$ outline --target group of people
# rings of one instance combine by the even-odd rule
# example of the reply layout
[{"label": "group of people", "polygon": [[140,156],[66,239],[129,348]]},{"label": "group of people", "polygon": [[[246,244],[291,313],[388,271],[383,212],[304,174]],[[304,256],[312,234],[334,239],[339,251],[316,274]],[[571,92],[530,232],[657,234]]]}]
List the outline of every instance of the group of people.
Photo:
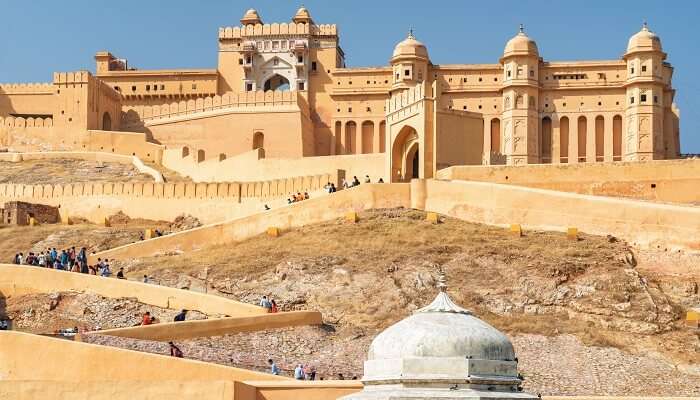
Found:
[{"label": "group of people", "polygon": [[[299,380],[316,380],[317,376],[317,371],[314,366],[310,365],[297,364],[293,371],[294,379]],[[267,360],[270,369],[270,373],[274,375],[281,375],[282,371],[280,367],[271,358]],[[342,373],[338,373],[336,380],[344,380],[346,379]],[[357,376],[354,376],[350,379],[354,380],[358,380]],[[323,380],[322,376],[319,380]]]},{"label": "group of people", "polygon": [[[353,179],[350,181],[343,179],[342,184],[342,188],[346,189],[354,187],[359,186],[361,183],[357,176],[353,176]],[[364,183],[368,184],[371,183],[371,178],[367,174],[364,179]],[[384,183],[383,178],[378,178],[380,179],[376,182],[379,183]]]},{"label": "group of people", "polygon": [[304,192],[303,194],[299,192],[295,195],[296,194],[291,194],[289,198],[287,199],[287,203],[290,204],[307,200],[310,198],[308,192]]},{"label": "group of people", "polygon": [[22,252],[16,254],[12,262],[17,265],[28,265],[67,271],[87,273],[90,272],[87,260],[87,251],[84,246],[78,250],[74,247],[68,249],[64,249],[59,252],[56,248],[50,248],[37,254],[30,251],[26,258]]},{"label": "group of people", "polygon": [[262,307],[266,309],[268,313],[277,313],[278,309],[277,304],[274,299],[263,296],[259,303],[260,307]]}]

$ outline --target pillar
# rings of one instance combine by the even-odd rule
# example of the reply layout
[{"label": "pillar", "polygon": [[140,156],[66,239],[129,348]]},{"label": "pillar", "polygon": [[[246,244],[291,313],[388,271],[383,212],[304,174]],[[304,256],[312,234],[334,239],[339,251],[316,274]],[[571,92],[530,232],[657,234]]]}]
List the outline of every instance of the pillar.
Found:
[{"label": "pillar", "polygon": [[494,117],[483,117],[483,139],[482,160],[482,164],[487,165],[491,165],[491,121]]},{"label": "pillar", "polygon": [[364,143],[363,130],[363,126],[364,122],[359,122],[359,126],[357,122],[355,123],[355,127],[356,149],[355,154],[363,154]]},{"label": "pillar", "polygon": [[568,115],[569,121],[569,158],[568,156],[569,163],[578,163],[578,119],[579,115]]},{"label": "pillar", "polygon": [[373,141],[372,152],[375,153],[379,153],[380,151],[380,128],[381,120],[379,121],[373,121],[374,125],[373,127],[374,131],[373,136]]},{"label": "pillar", "polygon": [[613,124],[614,114],[605,114],[604,117],[604,136],[605,140],[604,149],[604,162],[613,162]]},{"label": "pillar", "polygon": [[348,122],[342,122],[341,120],[341,126],[340,135],[341,145],[340,154],[349,154],[346,147],[347,146],[346,139],[346,123]]},{"label": "pillar", "polygon": [[591,114],[591,116],[586,116],[587,120],[586,133],[586,162],[592,163],[596,162],[596,128],[595,124],[596,114]]},{"label": "pillar", "polygon": [[555,164],[559,164],[561,156],[560,147],[561,147],[560,128],[559,122],[560,118],[556,115],[550,115],[551,123],[552,146],[551,155],[552,158],[551,163]]},{"label": "pillar", "polygon": [[331,126],[332,128],[330,142],[330,148],[329,155],[336,155],[336,122],[338,121],[332,121]]}]

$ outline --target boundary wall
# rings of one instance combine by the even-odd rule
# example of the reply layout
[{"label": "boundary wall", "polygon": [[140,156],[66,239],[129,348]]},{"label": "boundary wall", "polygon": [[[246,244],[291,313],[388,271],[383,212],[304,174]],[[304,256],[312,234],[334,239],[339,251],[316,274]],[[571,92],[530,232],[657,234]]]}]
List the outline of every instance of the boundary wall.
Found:
[{"label": "boundary wall", "polygon": [[290,312],[268,313],[260,315],[199,320],[190,320],[179,322],[120,328],[111,329],[91,332],[83,335],[104,335],[120,337],[125,337],[142,340],[163,341],[192,339],[193,338],[219,336],[230,334],[306,325],[322,325],[322,316],[320,312],[314,311],[292,311]]},{"label": "boundary wall", "polygon": [[[47,377],[43,379],[15,381],[0,381],[0,398],[8,400],[61,399],[81,400],[85,399],[96,400],[170,399],[179,400],[233,400],[241,398],[235,396],[235,383],[231,381],[209,381],[145,380],[115,381],[81,382],[56,381]],[[56,365],[61,365],[59,360],[55,360]]]},{"label": "boundary wall", "polygon": [[[191,178],[197,182],[246,181],[263,181],[287,176],[314,175],[325,173],[331,168],[343,171],[346,179],[351,180],[353,176],[357,176],[360,181],[364,182],[365,175],[369,175],[373,182],[377,182],[379,178],[387,179],[385,172],[385,153],[307,157],[297,158],[265,158],[263,149],[256,149],[231,157],[211,157],[205,160],[201,160],[197,158],[198,151],[188,148],[170,149],[165,151],[163,158],[163,166]],[[339,187],[339,182],[331,181]]]},{"label": "boundary wall", "polygon": [[649,200],[684,203],[700,203],[700,159],[683,159],[679,160],[658,160],[650,161],[562,164],[544,164],[517,166],[456,166],[437,171],[437,179],[477,181],[517,185],[585,194],[636,198]]},{"label": "boundary wall", "polygon": [[[113,390],[128,391],[135,398],[145,398],[136,395],[123,381],[157,382],[162,381],[243,381],[248,380],[285,381],[289,378],[211,363],[122,349],[65,340],[12,331],[8,331],[0,334],[0,377],[0,381],[14,382],[18,381],[45,380],[64,382],[73,382],[79,386],[85,383],[98,382],[108,379],[117,385]],[[26,354],[30,348],[32,355]]]},{"label": "boundary wall", "polygon": [[77,159],[86,161],[105,162],[111,162],[123,164],[132,164],[139,172],[150,175],[156,183],[164,183],[162,174],[158,171],[146,165],[136,156],[97,152],[74,152],[62,151],[60,152],[50,152],[0,153],[0,161],[11,162],[18,162],[34,160],[59,159]]},{"label": "boundary wall", "polygon": [[24,201],[49,205],[59,207],[62,217],[80,216],[96,223],[102,223],[106,217],[121,211],[133,218],[172,220],[183,213],[188,213],[207,223],[248,215],[261,211],[264,201],[277,208],[287,203],[283,200],[291,193],[307,191],[316,195],[323,195],[323,186],[330,182],[340,183],[341,170],[334,173],[257,182],[205,183],[181,182],[170,183],[138,182],[91,182],[61,185],[44,185],[0,184],[0,202],[13,201]]},{"label": "boundary wall", "polygon": [[262,213],[197,228],[104,251],[92,256],[122,259],[153,256],[168,250],[192,251],[209,246],[241,241],[263,233],[271,226],[285,230],[338,218],[350,211],[359,211],[375,208],[406,207],[440,213],[471,222],[500,226],[520,224],[527,229],[540,229],[565,232],[568,227],[576,227],[582,232],[599,235],[615,235],[642,247],[659,246],[700,250],[700,207],[664,204],[636,200],[587,195],[483,182],[420,180],[416,179],[409,184],[369,184]]},{"label": "boundary wall", "polygon": [[29,266],[6,265],[0,264],[0,297],[11,297],[29,294],[74,291],[95,293],[105,297],[114,298],[136,298],[139,302],[163,308],[196,310],[208,315],[252,316],[266,314],[265,310],[260,307],[218,296],[133,281],[121,280],[90,275]]}]

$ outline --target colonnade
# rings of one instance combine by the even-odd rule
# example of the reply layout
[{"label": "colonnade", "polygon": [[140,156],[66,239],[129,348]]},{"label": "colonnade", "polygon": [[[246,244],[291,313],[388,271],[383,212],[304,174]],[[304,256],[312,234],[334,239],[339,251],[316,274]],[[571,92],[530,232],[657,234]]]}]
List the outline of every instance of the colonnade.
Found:
[{"label": "colonnade", "polygon": [[330,154],[333,155],[356,154],[383,153],[386,151],[386,123],[384,119],[371,119],[357,120],[349,119],[335,120],[333,123],[333,136],[331,137]]}]

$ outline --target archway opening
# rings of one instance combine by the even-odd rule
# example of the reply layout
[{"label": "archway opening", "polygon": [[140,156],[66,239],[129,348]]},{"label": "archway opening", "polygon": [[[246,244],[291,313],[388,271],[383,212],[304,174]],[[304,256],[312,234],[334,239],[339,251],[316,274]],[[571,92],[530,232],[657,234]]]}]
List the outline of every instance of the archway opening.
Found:
[{"label": "archway opening", "polygon": [[418,133],[413,127],[406,125],[400,130],[393,143],[392,148],[392,163],[391,178],[393,182],[406,182],[413,178],[418,178],[421,176],[420,171],[420,164],[418,138]]},{"label": "archway opening", "polygon": [[111,117],[109,113],[108,112],[104,112],[102,119],[102,130],[109,131],[113,130],[112,129],[111,124]]},{"label": "archway opening", "polygon": [[356,144],[357,144],[356,132],[357,124],[353,121],[348,121],[345,126],[345,139],[344,154],[357,154]]},{"label": "archway opening", "polygon": [[596,157],[596,161],[600,162],[604,161],[605,138],[604,129],[604,117],[599,115],[595,119],[595,137]]},{"label": "archway opening", "polygon": [[552,163],[552,120],[548,117],[543,117],[541,124],[541,130],[542,134],[541,141],[541,157],[542,163]]},{"label": "archway opening", "polygon": [[267,79],[264,84],[264,91],[287,91],[291,90],[290,83],[288,79],[278,74],[276,74]]},{"label": "archway opening", "polygon": [[587,158],[587,120],[585,116],[580,116],[578,119],[577,129],[578,147],[578,162],[586,162]]},{"label": "archway opening", "polygon": [[378,149],[374,149],[374,121],[364,121],[361,126],[362,144],[361,153],[364,154],[372,153],[378,151]]},{"label": "archway opening", "polygon": [[261,132],[255,132],[253,138],[253,150],[258,149],[264,148],[264,134]]},{"label": "archway opening", "polygon": [[569,163],[569,121],[568,117],[562,117],[559,122],[560,128],[560,163]]},{"label": "archway opening", "polygon": [[615,115],[613,119],[613,161],[622,161],[622,117],[619,115]]}]

